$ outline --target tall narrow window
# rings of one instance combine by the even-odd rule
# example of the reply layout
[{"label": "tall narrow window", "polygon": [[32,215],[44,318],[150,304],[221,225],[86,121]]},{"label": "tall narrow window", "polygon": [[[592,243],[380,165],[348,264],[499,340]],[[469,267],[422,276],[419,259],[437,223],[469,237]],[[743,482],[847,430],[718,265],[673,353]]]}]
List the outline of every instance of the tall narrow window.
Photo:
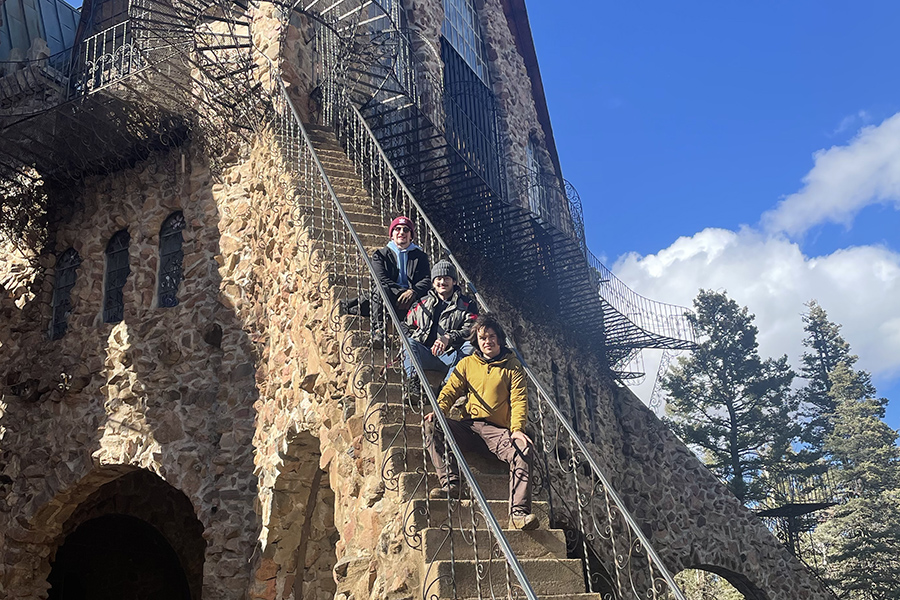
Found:
[{"label": "tall narrow window", "polygon": [[527,162],[526,180],[527,192],[530,210],[535,214],[547,219],[546,195],[543,186],[541,165],[538,158],[538,150],[534,140],[530,138],[526,148]]},{"label": "tall narrow window", "polygon": [[160,262],[158,282],[158,304],[159,308],[173,307],[178,304],[177,292],[183,277],[183,231],[185,227],[185,220],[182,212],[178,211],[170,215],[164,222],[160,230],[159,245],[159,256]]},{"label": "tall narrow window", "polygon": [[485,49],[478,17],[473,0],[443,0],[445,14],[442,27],[441,56],[444,67],[444,94],[445,132],[449,141],[461,160],[451,161],[451,180],[462,182],[463,188],[457,193],[472,194],[471,180],[466,177],[472,170],[496,193],[502,197],[502,183],[500,175],[500,139],[498,134],[496,98],[490,88]]},{"label": "tall narrow window", "polygon": [[52,311],[50,333],[50,338],[54,340],[59,339],[66,333],[68,325],[68,318],[72,310],[71,299],[71,291],[76,282],[77,274],[76,270],[81,263],[81,259],[78,253],[71,247],[63,253],[57,261],[55,268],[55,277],[52,301]]},{"label": "tall narrow window", "polygon": [[575,384],[571,372],[567,372],[567,376],[569,405],[570,405],[572,422],[573,428],[581,434],[579,420],[579,412],[575,395]]},{"label": "tall narrow window", "polygon": [[486,55],[478,17],[473,0],[443,0],[443,4],[445,13],[442,28],[442,34],[447,39],[483,83],[488,84],[488,77],[485,56]]},{"label": "tall narrow window", "polygon": [[592,388],[585,383],[584,390],[585,401],[588,418],[591,441],[596,442],[597,436],[596,432],[597,428],[596,399],[596,394]]},{"label": "tall narrow window", "polygon": [[129,258],[129,252],[130,235],[127,230],[121,230],[112,236],[106,248],[106,273],[104,291],[103,320],[107,323],[114,323],[123,320],[124,311],[123,288],[130,273]]}]

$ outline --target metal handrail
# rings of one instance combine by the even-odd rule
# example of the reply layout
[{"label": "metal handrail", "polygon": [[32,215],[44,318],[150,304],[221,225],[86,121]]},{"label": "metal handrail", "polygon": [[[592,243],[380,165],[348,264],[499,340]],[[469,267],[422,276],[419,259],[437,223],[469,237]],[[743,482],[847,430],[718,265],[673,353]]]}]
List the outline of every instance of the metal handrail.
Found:
[{"label": "metal handrail", "polygon": [[[445,438],[449,445],[467,485],[484,517],[487,525],[500,547],[519,584],[528,600],[538,599],[523,569],[504,534],[501,527],[491,511],[487,501],[466,461],[462,451],[450,431],[447,419],[443,414],[430,387],[426,385],[424,390],[440,427],[446,432]],[[296,126],[301,133],[304,141],[315,162],[316,167],[347,230],[351,236],[382,299],[393,324],[397,331],[402,331],[400,321],[393,308],[389,295],[376,275],[374,268],[363,244],[336,194],[304,126],[295,109],[282,79],[277,77],[278,86],[276,91],[290,111]],[[407,338],[401,335],[401,342],[421,381],[427,381],[427,376],[411,347]]]},{"label": "metal handrail", "polygon": [[[620,497],[614,489],[590,451],[559,408],[511,340],[510,345],[520,359],[530,380],[558,420],[563,426],[570,439],[585,458],[592,472],[601,483],[635,536],[646,550],[651,561],[661,574],[666,584],[671,590],[677,600],[684,600],[683,594],[668,571]],[[416,220],[424,224],[442,247],[445,255],[454,265],[458,271],[460,283],[464,281],[481,307],[489,312],[490,308],[483,296],[479,293],[462,266],[444,242],[442,237],[397,172],[384,152],[362,115],[356,107],[351,105],[348,110],[355,118],[359,127],[371,138],[371,145],[376,148],[380,159],[390,173],[410,204],[416,211]]]}]

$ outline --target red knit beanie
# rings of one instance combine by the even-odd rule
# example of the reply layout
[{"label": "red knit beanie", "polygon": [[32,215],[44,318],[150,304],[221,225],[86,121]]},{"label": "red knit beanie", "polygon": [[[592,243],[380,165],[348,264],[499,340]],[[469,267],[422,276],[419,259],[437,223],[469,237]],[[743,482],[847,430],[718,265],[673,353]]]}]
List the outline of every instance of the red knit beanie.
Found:
[{"label": "red knit beanie", "polygon": [[404,216],[397,216],[391,223],[389,227],[389,237],[392,236],[393,229],[397,226],[402,225],[406,226],[410,229],[411,237],[415,237],[415,230],[414,226],[412,222],[408,217]]}]

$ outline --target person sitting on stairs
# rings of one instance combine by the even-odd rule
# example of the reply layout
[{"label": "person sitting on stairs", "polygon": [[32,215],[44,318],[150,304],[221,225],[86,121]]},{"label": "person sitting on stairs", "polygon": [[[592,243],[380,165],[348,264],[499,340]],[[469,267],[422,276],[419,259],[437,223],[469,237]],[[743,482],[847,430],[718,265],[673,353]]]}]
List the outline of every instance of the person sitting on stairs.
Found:
[{"label": "person sitting on stairs", "polygon": [[[447,414],[456,399],[465,394],[468,417],[460,421],[448,420],[449,430],[462,450],[495,456],[509,465],[509,496],[510,528],[531,530],[539,527],[538,519],[531,511],[531,484],[530,473],[534,454],[532,442],[525,432],[528,410],[526,375],[522,364],[506,344],[506,338],[502,328],[492,316],[480,315],[472,326],[472,341],[478,343],[474,353],[460,361],[439,395],[437,402],[443,413]],[[434,425],[434,416],[432,412],[425,419],[424,441],[439,478],[440,486],[429,491],[429,497],[433,499],[460,497],[459,469],[452,455],[448,453],[449,463],[445,462],[446,447],[443,431]]]},{"label": "person sitting on stairs", "polygon": [[[390,240],[386,246],[373,252],[372,262],[376,276],[389,295],[398,317],[402,321],[412,305],[430,290],[430,262],[427,255],[413,241],[415,230],[412,222],[407,216],[397,216],[389,225],[389,236]],[[367,316],[371,314],[373,338],[375,342],[383,342],[384,328],[383,306],[381,296],[373,284],[371,300],[367,297],[344,299],[340,300],[340,313]]]},{"label": "person sitting on stairs", "polygon": [[[431,268],[432,289],[408,311],[404,327],[412,352],[426,371],[438,371],[443,377],[443,382],[447,381],[460,360],[472,354],[474,348],[469,340],[472,325],[477,317],[476,305],[469,297],[464,295],[457,284],[458,276],[455,266],[449,260],[441,260]],[[412,395],[419,395],[419,380],[410,358],[404,354],[403,365],[408,378],[407,385]]]}]

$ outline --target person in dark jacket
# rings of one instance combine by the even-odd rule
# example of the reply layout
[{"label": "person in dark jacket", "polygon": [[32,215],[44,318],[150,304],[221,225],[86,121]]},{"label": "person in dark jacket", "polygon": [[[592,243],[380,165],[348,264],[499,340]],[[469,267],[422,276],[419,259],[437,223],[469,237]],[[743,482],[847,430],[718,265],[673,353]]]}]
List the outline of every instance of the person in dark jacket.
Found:
[{"label": "person in dark jacket", "polygon": [[[463,294],[457,284],[458,276],[455,266],[449,260],[440,260],[431,269],[432,289],[408,311],[405,323],[405,332],[409,340],[411,349],[425,370],[438,371],[446,374],[444,381],[449,377],[458,362],[471,354],[474,348],[469,341],[472,325],[477,317],[476,303]],[[404,368],[413,385],[417,383],[413,366],[409,356],[404,356]]]},{"label": "person in dark jacket", "polygon": [[[412,242],[415,232],[412,221],[404,216],[398,216],[391,223],[389,229],[390,240],[386,246],[373,252],[372,261],[376,277],[388,293],[398,317],[402,320],[411,306],[430,290],[430,262],[427,255]],[[373,333],[376,337],[383,336],[383,316],[381,294],[374,288],[370,300],[366,297],[340,300],[340,314],[358,314],[364,316],[372,315],[373,325]]]}]

